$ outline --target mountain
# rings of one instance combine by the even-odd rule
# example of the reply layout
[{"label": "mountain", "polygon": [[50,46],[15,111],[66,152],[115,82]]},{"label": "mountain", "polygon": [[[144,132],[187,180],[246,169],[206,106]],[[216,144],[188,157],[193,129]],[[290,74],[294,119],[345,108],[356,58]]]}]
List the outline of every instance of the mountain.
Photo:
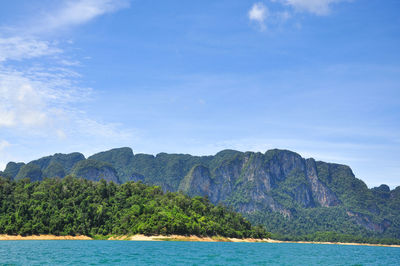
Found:
[{"label": "mountain", "polygon": [[268,230],[274,233],[276,237],[292,239],[301,236],[305,237],[322,232],[331,232],[356,236],[400,239],[400,186],[393,190],[385,185],[369,189],[364,182],[355,177],[349,166],[329,163],[304,158],[292,151],[275,149],[262,153],[227,150],[222,151],[213,156],[194,156],[186,154],[173,154],[161,153],[156,155],[136,154],[129,148],[120,148],[95,154],[86,159],[79,153],[65,155],[61,154],[45,157],[27,164],[18,163],[9,163],[4,171],[3,175],[16,179],[27,177],[38,181],[46,177],[71,175],[93,180],[103,179],[117,183],[124,183],[128,181],[141,181],[146,184],[161,186],[164,191],[181,191],[190,196],[206,196],[214,204],[224,204],[241,213],[252,222],[266,225]]},{"label": "mountain", "polygon": [[40,180],[46,177],[64,177],[72,172],[72,168],[76,165],[77,162],[85,160],[84,154],[77,153],[64,154],[58,153],[51,156],[47,156],[31,162],[27,164],[20,162],[21,163],[10,162],[7,164],[5,169],[2,174],[7,177],[18,180],[28,177],[34,180]]}]

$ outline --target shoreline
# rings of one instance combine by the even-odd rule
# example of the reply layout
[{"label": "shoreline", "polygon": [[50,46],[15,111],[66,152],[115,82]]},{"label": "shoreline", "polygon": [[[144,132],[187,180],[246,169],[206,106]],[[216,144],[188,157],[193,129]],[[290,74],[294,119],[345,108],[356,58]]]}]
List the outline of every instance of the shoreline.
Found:
[{"label": "shoreline", "polygon": [[[367,246],[387,247],[391,247],[400,248],[400,245],[371,244],[367,243],[353,243],[331,242],[325,242],[293,241],[284,241],[269,239],[260,239],[248,238],[240,239],[236,238],[220,237],[219,236],[213,237],[186,236],[178,235],[173,235],[165,236],[163,235],[147,236],[140,234],[130,236],[111,236],[103,240],[112,240],[139,241],[178,241],[201,242],[219,242],[252,243],[286,243],[309,244],[337,245],[344,245]],[[67,236],[45,235],[36,235],[26,236],[14,235],[10,235],[0,234],[0,241],[15,240],[95,240],[88,236],[78,235],[80,236]]]},{"label": "shoreline", "polygon": [[190,236],[176,235],[163,236],[165,235],[146,236],[141,234],[130,236],[123,236],[111,237],[107,240],[117,240],[140,241],[178,241],[201,242],[246,242],[250,243],[261,242],[265,242],[269,239],[264,239],[244,238],[244,239],[215,236],[211,237],[201,237],[193,235]]},{"label": "shoreline", "polygon": [[32,235],[28,236],[14,235],[9,235],[1,234],[0,237],[0,241],[5,240],[92,240],[92,238],[87,236],[82,235],[76,236],[69,236],[71,235],[66,236],[46,235]]}]

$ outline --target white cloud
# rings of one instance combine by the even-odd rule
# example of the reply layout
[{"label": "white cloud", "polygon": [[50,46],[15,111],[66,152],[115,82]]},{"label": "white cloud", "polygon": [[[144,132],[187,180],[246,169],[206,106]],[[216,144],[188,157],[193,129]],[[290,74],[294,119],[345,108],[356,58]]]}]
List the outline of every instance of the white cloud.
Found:
[{"label": "white cloud", "polygon": [[90,89],[86,89],[75,87],[73,83],[73,76],[66,71],[59,70],[54,72],[44,72],[40,69],[29,69],[24,71],[20,71],[0,66],[0,127],[13,127],[18,128],[44,126],[55,119],[54,113],[65,108],[68,104],[80,99],[80,94],[86,94],[90,92]]},{"label": "white cloud", "polygon": [[[53,152],[84,150],[88,147],[103,147],[100,145],[120,145],[132,139],[132,131],[121,128],[119,124],[100,121],[94,119],[84,111],[84,103],[90,100],[93,90],[80,85],[81,75],[73,69],[80,64],[79,59],[70,56],[67,52],[60,48],[60,44],[55,40],[48,41],[42,34],[60,30],[86,23],[101,15],[112,12],[128,6],[129,1],[123,0],[72,0],[63,2],[57,10],[49,10],[39,18],[34,20],[28,18],[17,27],[6,27],[12,31],[6,32],[4,27],[0,29],[0,170],[11,160],[31,160],[39,154],[45,154]],[[4,150],[11,145],[1,138],[9,139],[13,144],[13,149]],[[66,41],[70,45],[74,44],[70,41]]]},{"label": "white cloud", "polygon": [[[353,0],[268,0],[272,6],[271,11],[264,3],[260,2],[254,3],[248,13],[249,20],[255,22],[259,25],[261,30],[263,31],[270,25],[277,26],[279,27],[284,24],[290,20],[295,19],[297,13],[309,13],[314,15],[323,16],[327,15],[330,13],[332,5],[336,3],[343,2],[350,2]],[[293,26],[297,28],[301,28],[300,22],[294,20]]]},{"label": "white cloud", "polygon": [[121,130],[119,124],[115,123],[102,123],[92,119],[85,117],[81,118],[78,118],[76,121],[81,133],[83,133],[89,136],[93,135],[102,137],[106,139],[111,139],[116,138],[126,140],[131,137],[131,132],[128,130]]},{"label": "white cloud", "polygon": [[93,91],[89,88],[84,88],[76,86],[76,76],[75,72],[60,68],[46,71],[40,68],[34,68],[23,72],[14,70],[0,66],[0,128],[7,128],[23,132],[35,133],[45,137],[51,137],[55,136],[62,139],[79,134],[100,137],[105,139],[112,138],[128,139],[131,133],[125,130],[121,130],[117,124],[103,123],[97,121],[90,118],[84,111],[80,110],[79,105],[89,99]]},{"label": "white cloud", "polygon": [[55,10],[46,14],[46,15],[39,19],[39,21],[32,30],[34,32],[47,32],[56,30],[60,29],[64,29],[68,27],[83,24],[88,22],[99,16],[116,11],[123,8],[129,7],[129,0],[76,0],[72,1],[65,1],[58,10]]},{"label": "white cloud", "polygon": [[254,21],[257,22],[260,27],[261,30],[265,30],[266,28],[266,26],[265,21],[269,14],[268,8],[262,3],[260,1],[259,3],[255,3],[251,8],[248,13],[248,18],[249,16],[250,21]]},{"label": "white cloud", "polygon": [[[91,119],[88,115],[79,109],[79,104],[86,101],[92,93],[92,89],[79,86],[80,74],[74,71],[71,67],[79,65],[79,61],[66,56],[55,40],[51,42],[38,37],[25,37],[21,34],[4,38],[4,33],[0,32],[0,129],[10,129],[16,132],[36,133],[43,136],[53,136],[63,139],[74,134],[84,133],[92,136],[113,137],[125,137],[127,133],[118,129],[115,124],[101,123]],[[75,0],[71,1],[64,1],[59,9],[50,11],[32,26],[33,31],[54,30],[88,22],[96,17],[128,6],[130,1],[122,0]],[[14,64],[13,60],[23,61],[23,64]],[[41,60],[46,57],[45,68]]]},{"label": "white cloud", "polygon": [[296,11],[314,13],[312,14],[321,15],[325,15],[329,14],[330,10],[332,4],[345,1],[349,1],[347,0],[278,0],[281,2],[286,5],[293,7]]},{"label": "white cloud", "polygon": [[8,60],[20,60],[33,58],[60,53],[62,49],[55,47],[46,41],[42,41],[28,38],[19,37],[0,38],[0,62]]},{"label": "white cloud", "polygon": [[80,62],[76,60],[72,60],[62,59],[60,62],[61,65],[68,66],[80,66],[81,64]]}]

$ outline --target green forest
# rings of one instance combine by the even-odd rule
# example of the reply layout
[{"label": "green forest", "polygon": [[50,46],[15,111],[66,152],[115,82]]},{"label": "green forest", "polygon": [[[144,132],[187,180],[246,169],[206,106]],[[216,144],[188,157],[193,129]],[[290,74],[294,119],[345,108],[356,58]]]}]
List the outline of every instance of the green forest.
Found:
[{"label": "green forest", "polygon": [[68,176],[62,179],[58,178],[46,178],[41,181],[32,182],[27,178],[14,181],[7,178],[0,178],[0,234],[18,235],[36,235],[40,234],[97,236],[102,235],[132,235],[136,234],[155,235],[161,234],[166,235],[172,234],[206,236],[216,236],[242,238],[267,238],[271,235],[261,226],[253,226],[241,215],[221,205],[215,206],[206,198],[198,196],[192,198],[177,192],[170,192],[164,193],[159,186],[149,186],[139,182],[130,182],[120,185],[102,180],[98,182]]},{"label": "green forest", "polygon": [[374,234],[358,226],[350,221],[345,219],[343,213],[345,210],[341,207],[328,208],[301,209],[290,218],[284,216],[278,213],[267,210],[253,214],[248,219],[255,223],[260,223],[267,224],[268,231],[272,231],[271,238],[284,241],[305,241],[328,242],[357,243],[382,244],[389,245],[400,245],[400,239],[391,237],[383,237],[377,233]]}]

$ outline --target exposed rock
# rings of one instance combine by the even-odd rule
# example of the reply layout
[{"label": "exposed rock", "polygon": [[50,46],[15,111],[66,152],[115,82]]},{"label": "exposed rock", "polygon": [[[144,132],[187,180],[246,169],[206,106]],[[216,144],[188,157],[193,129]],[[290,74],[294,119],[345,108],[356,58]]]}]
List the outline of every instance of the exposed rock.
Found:
[{"label": "exposed rock", "polygon": [[72,172],[73,175],[77,177],[82,177],[89,180],[96,181],[103,179],[107,181],[111,181],[116,183],[120,183],[116,170],[110,165],[102,162],[98,162],[93,160],[85,160],[77,163]]},{"label": "exposed rock", "polygon": [[209,197],[213,202],[213,195],[211,195],[211,185],[213,182],[211,178],[209,169],[201,165],[196,165],[198,166],[194,166],[181,182],[180,187],[179,185],[179,190],[186,193],[191,196],[198,195],[205,195]]},{"label": "exposed rock", "polygon": [[133,172],[128,168],[131,168],[132,161],[134,156],[132,149],[128,147],[124,147],[122,148],[112,149],[108,151],[98,153],[88,157],[88,159],[107,163],[113,166],[117,172],[120,179],[122,183],[132,180],[131,177],[134,176]]},{"label": "exposed rock", "polygon": [[378,232],[381,233],[392,224],[390,221],[386,220],[385,219],[383,223],[375,223],[373,222],[371,217],[367,215],[355,212],[347,211],[347,215],[355,220],[356,223],[372,231]]},{"label": "exposed rock", "polygon": [[307,208],[311,207],[315,207],[314,199],[313,198],[312,193],[309,188],[306,184],[300,184],[299,186],[294,189],[293,198],[296,202],[300,203],[302,206]]},{"label": "exposed rock", "polygon": [[334,193],[327,187],[318,179],[316,164],[314,159],[307,159],[306,162],[306,169],[307,169],[306,173],[309,181],[311,185],[313,197],[315,201],[319,203],[320,205],[324,207],[335,206],[339,204],[340,202]]}]

